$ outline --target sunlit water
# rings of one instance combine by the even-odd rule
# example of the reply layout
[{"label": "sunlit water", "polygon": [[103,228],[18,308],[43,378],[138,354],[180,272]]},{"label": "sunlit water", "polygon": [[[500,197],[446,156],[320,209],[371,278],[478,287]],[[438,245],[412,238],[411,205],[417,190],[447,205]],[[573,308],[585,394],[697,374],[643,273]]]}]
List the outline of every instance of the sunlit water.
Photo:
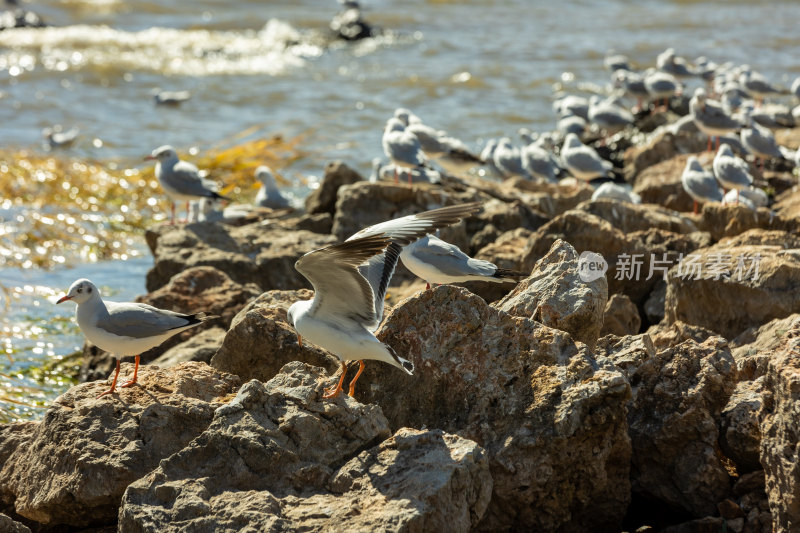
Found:
[{"label": "sunlit water", "polygon": [[[167,2],[96,0],[50,0],[25,4],[56,26],[43,30],[0,31],[0,144],[9,147],[39,147],[42,128],[55,124],[80,127],[82,135],[69,154],[142,166],[141,158],[157,146],[170,143],[186,154],[190,148],[205,150],[253,126],[267,134],[307,135],[303,148],[310,154],[282,170],[283,176],[299,178],[293,192],[301,196],[308,190],[299,177],[318,176],[326,163],[339,158],[367,174],[372,157],[381,156],[380,133],[386,119],[397,106],[407,106],[432,125],[459,137],[477,151],[487,138],[514,134],[521,125],[537,130],[553,128],[555,118],[551,106],[554,83],[608,83],[601,59],[609,48],[626,54],[641,67],[652,66],[658,53],[671,46],[690,59],[703,54],[718,62],[748,63],[776,83],[788,85],[800,72],[796,58],[799,41],[800,2],[614,0],[559,2],[465,0],[364,1],[366,20],[390,31],[382,37],[353,45],[326,46],[323,34],[338,4],[334,1],[304,0],[282,2],[202,0],[191,2]],[[59,320],[73,310],[52,306],[50,300],[78,277],[90,277],[117,291],[117,298],[128,299],[143,291],[143,278],[149,259],[141,258],[130,261],[80,265],[69,271],[0,270],[0,283],[17,296],[3,316],[4,340],[15,362],[0,369],[7,374],[46,358],[65,355],[82,343],[72,322]],[[192,99],[177,108],[155,107],[151,95],[155,88],[192,91]],[[64,388],[58,384],[47,384],[42,395],[47,400]]]}]

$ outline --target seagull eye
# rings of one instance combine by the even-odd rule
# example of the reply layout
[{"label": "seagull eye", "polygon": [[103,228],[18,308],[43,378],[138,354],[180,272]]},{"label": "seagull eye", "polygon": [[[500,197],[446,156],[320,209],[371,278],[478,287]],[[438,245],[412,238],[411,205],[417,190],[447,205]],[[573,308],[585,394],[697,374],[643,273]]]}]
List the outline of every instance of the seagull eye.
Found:
[{"label": "seagull eye", "polygon": [[88,289],[87,287],[87,292],[90,293],[92,292],[92,288],[90,286]]},{"label": "seagull eye", "polygon": [[78,293],[82,293],[83,288],[82,290],[82,288],[78,288],[77,291]]}]

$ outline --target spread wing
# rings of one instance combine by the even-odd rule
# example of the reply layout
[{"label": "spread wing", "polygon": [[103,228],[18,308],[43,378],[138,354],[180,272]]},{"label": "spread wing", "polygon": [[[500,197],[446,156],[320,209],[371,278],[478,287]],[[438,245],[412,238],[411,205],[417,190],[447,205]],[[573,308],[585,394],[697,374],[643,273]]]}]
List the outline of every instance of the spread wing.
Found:
[{"label": "spread wing", "polygon": [[135,303],[121,303],[105,301],[109,314],[98,321],[97,326],[115,335],[136,338],[145,338],[163,335],[171,330],[193,325],[201,322],[193,316],[156,308],[147,304]]},{"label": "spread wing", "polygon": [[382,254],[383,250],[391,243],[390,239],[383,235],[370,235],[365,237],[327,246],[305,254],[295,263],[295,268],[310,281],[315,291],[313,303],[309,313],[319,316],[324,316],[329,319],[343,321],[349,320],[368,327],[376,322],[375,302],[373,288],[364,276],[359,271],[358,267],[374,256]]},{"label": "spread wing", "polygon": [[375,321],[369,328],[377,328],[382,317],[385,294],[403,247],[436,230],[456,223],[462,219],[480,210],[482,204],[478,202],[445,207],[380,223],[361,230],[349,238],[346,242],[351,242],[369,236],[379,235],[389,239],[391,243],[383,254],[369,258],[358,269],[367,280],[373,290]]}]

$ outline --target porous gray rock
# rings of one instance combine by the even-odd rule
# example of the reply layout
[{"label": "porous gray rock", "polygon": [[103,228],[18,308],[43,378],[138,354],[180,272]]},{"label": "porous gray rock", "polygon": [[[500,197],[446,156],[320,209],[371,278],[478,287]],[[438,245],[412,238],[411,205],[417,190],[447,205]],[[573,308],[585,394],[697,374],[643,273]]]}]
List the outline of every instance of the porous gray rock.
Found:
[{"label": "porous gray rock", "polygon": [[[102,398],[95,398],[104,388],[95,383],[82,384],[72,388],[55,400],[41,422],[37,423],[24,443],[13,450],[0,469],[0,493],[4,502],[12,505],[17,514],[48,526],[65,525],[76,527],[100,526],[114,523],[122,493],[131,482],[149,473],[163,459],[180,450],[205,429],[211,421],[215,410],[235,389],[239,382],[235,376],[221,373],[202,363],[184,363],[166,371],[146,365],[139,369],[139,384]],[[127,364],[122,366],[125,375],[133,369]]]}]

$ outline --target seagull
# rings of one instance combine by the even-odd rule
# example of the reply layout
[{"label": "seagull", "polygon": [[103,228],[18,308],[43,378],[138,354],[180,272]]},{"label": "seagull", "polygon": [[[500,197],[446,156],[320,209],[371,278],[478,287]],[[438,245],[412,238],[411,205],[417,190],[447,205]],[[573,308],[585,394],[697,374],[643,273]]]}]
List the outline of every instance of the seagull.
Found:
[{"label": "seagull", "polygon": [[603,63],[605,68],[610,71],[613,72],[621,70],[624,71],[629,71],[631,70],[629,58],[627,56],[620,54],[616,54],[613,50],[609,50],[605,55]]},{"label": "seagull", "polygon": [[697,88],[690,102],[690,112],[693,119],[699,130],[708,136],[708,150],[711,151],[711,137],[720,137],[737,130],[741,127],[740,123],[735,119],[726,113],[719,102],[708,100],[705,89],[701,88]]},{"label": "seagull", "polygon": [[673,48],[669,48],[657,56],[657,68],[661,71],[671,75],[679,79],[684,79],[694,77],[697,75],[687,63],[684,58],[677,57]]},{"label": "seagull", "polygon": [[618,132],[622,130],[633,123],[634,119],[633,115],[627,110],[608,101],[602,101],[598,95],[593,95],[590,99],[589,114],[588,112],[589,121],[597,125],[600,129],[605,131],[607,136]]},{"label": "seagull", "polygon": [[274,177],[271,170],[268,166],[262,165],[257,168],[255,172],[255,177],[261,182],[261,186],[258,191],[254,201],[255,206],[276,209],[288,207],[288,200],[283,196],[278,188]]},{"label": "seagull", "polygon": [[395,173],[394,178],[396,183],[398,180],[398,168],[402,169],[406,172],[409,185],[412,185],[411,170],[423,165],[424,161],[421,144],[417,137],[406,129],[406,127],[400,119],[392,117],[388,120],[386,124],[382,139],[382,144],[385,155],[389,158],[391,162],[395,167]]},{"label": "seagull", "polygon": [[629,70],[617,69],[612,74],[612,82],[614,87],[623,89],[627,95],[637,99],[637,104],[636,110],[641,110],[643,101],[650,98],[650,94],[647,89],[644,82],[644,77],[640,74]]},{"label": "seagull", "polygon": [[561,135],[565,136],[569,133],[574,133],[577,135],[581,135],[587,127],[587,121],[581,117],[573,114],[566,114],[559,118],[556,128]]},{"label": "seagull", "polygon": [[[750,204],[752,204],[753,211],[759,207],[767,207],[769,203],[769,198],[766,192],[762,189],[753,186],[740,190],[738,200],[744,203],[746,201]],[[723,204],[730,204],[735,202],[737,197],[734,193],[734,190],[730,190],[723,198]]]},{"label": "seagull", "polygon": [[672,74],[651,68],[646,71],[644,77],[644,85],[651,99],[654,100],[654,110],[657,108],[659,99],[664,101],[664,110],[668,110],[669,99],[676,94],[679,86],[679,82]]},{"label": "seagull", "polygon": [[682,186],[686,193],[690,195],[694,202],[693,211],[696,215],[698,211],[698,203],[721,202],[723,198],[723,194],[713,173],[703,169],[697,157],[695,156],[690,156],[681,177]]},{"label": "seagull", "polygon": [[566,136],[561,152],[561,157],[565,167],[571,174],[577,178],[585,181],[589,181],[595,178],[608,176],[613,167],[612,163],[601,158],[594,149],[581,143],[577,135],[572,132]]},{"label": "seagull", "polygon": [[782,92],[769,83],[764,76],[757,72],[751,71],[748,65],[742,66],[742,71],[739,76],[739,82],[744,89],[760,104],[768,96],[780,94]]},{"label": "seagull", "polygon": [[42,135],[46,141],[45,148],[49,149],[69,148],[74,143],[78,136],[80,130],[76,126],[66,131],[62,131],[62,127],[60,125],[56,125],[51,128],[50,127],[42,129]]},{"label": "seagull", "polygon": [[641,196],[633,192],[630,185],[623,185],[611,182],[607,182],[600,185],[594,192],[590,200],[608,199],[637,204],[641,203]]},{"label": "seagull", "polygon": [[170,145],[164,145],[154,150],[145,160],[156,160],[155,174],[160,184],[172,201],[171,208],[171,224],[175,219],[175,201],[186,201],[187,217],[189,209],[189,202],[203,198],[212,198],[229,200],[225,197],[220,195],[211,188],[213,183],[200,177],[198,168],[193,164],[179,159],[175,150]]},{"label": "seagull", "polygon": [[498,140],[493,138],[488,140],[479,157],[485,161],[490,170],[493,175],[502,177],[503,175],[502,171],[494,164],[494,154],[498,145]]},{"label": "seagull", "polygon": [[522,167],[531,177],[551,182],[557,182],[556,176],[559,171],[550,154],[547,150],[538,144],[534,142],[529,144],[521,149]]},{"label": "seagull", "polygon": [[356,382],[363,371],[365,359],[384,361],[400,368],[411,376],[414,368],[411,362],[398,356],[390,347],[380,342],[373,333],[381,323],[385,293],[403,247],[435,230],[455,223],[479,210],[481,203],[471,203],[437,209],[388,221],[363,229],[342,243],[327,246],[307,253],[295,263],[295,268],[313,285],[315,292],[313,299],[293,303],[288,310],[288,319],[297,333],[299,345],[304,338],[336,355],[341,360],[341,375],[336,387],[327,390],[323,398],[334,398],[340,394],[347,369],[346,361],[359,360],[359,370],[350,384],[349,395],[353,397]]},{"label": "seagull", "polygon": [[131,380],[121,385],[124,389],[136,383],[140,361],[140,354],[161,344],[174,335],[217,317],[209,316],[204,313],[183,314],[161,309],[142,303],[120,303],[103,300],[97,287],[88,279],[79,279],[71,285],[66,295],[58,300],[57,304],[70,300],[77,304],[76,315],[78,325],[88,340],[102,349],[116,355],[116,369],[110,388],[98,396],[98,398],[115,392],[120,368],[120,357],[135,355],[134,373]]},{"label": "seagull", "polygon": [[445,171],[455,174],[459,174],[467,172],[475,167],[484,165],[485,161],[478,155],[472,153],[466,145],[459,139],[445,135],[439,139],[444,148],[444,152],[436,158],[436,162],[440,164]]},{"label": "seagull", "polygon": [[553,108],[560,116],[571,114],[576,115],[588,121],[589,105],[589,100],[584,97],[575,95],[566,95],[554,101]]},{"label": "seagull", "polygon": [[432,284],[444,284],[471,281],[516,282],[516,278],[526,277],[523,273],[500,268],[488,261],[471,258],[456,246],[431,235],[426,235],[403,248],[400,258],[403,263],[412,273],[426,281],[428,290]]},{"label": "seagull", "polygon": [[162,91],[156,88],[153,92],[153,97],[155,105],[177,106],[191,98],[191,94],[188,90],[178,91]]},{"label": "seagull", "polygon": [[746,109],[744,114],[745,124],[740,133],[741,142],[745,149],[755,157],[757,168],[763,169],[763,159],[783,159],[784,155],[779,146],[771,130],[759,124],[753,120],[749,109]]},{"label": "seagull", "polygon": [[740,158],[734,155],[729,145],[724,142],[720,147],[713,161],[713,168],[715,176],[725,189],[737,189],[737,198],[741,189],[749,188],[753,182],[753,177],[750,175],[748,166],[746,162]]},{"label": "seagull", "polygon": [[524,167],[521,153],[519,148],[513,146],[509,137],[502,137],[499,142],[493,153],[493,161],[496,168],[500,170],[501,175],[505,178],[520,177],[530,179],[530,176]]}]

